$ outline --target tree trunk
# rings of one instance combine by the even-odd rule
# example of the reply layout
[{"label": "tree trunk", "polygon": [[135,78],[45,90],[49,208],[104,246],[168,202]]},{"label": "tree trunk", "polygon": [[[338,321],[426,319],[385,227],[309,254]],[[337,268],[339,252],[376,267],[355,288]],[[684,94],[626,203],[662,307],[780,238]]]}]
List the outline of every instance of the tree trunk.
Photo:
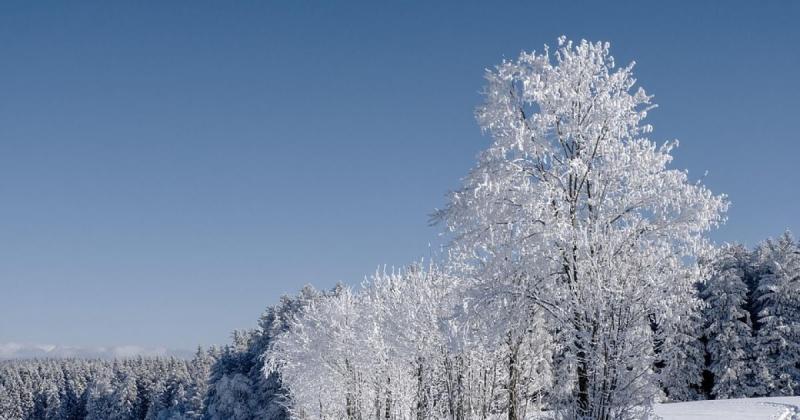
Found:
[{"label": "tree trunk", "polygon": [[387,388],[386,392],[385,411],[385,417],[383,417],[387,420],[391,419],[392,402],[391,383],[391,379],[387,377]]},{"label": "tree trunk", "polygon": [[508,417],[507,415],[508,420],[519,420],[519,399],[518,390],[519,382],[518,355],[519,345],[513,340],[511,331],[508,335],[509,356],[508,361],[508,373],[509,377],[508,382]]},{"label": "tree trunk", "polygon": [[424,367],[423,358],[419,357],[417,360],[417,399],[416,414],[417,420],[426,420],[428,412],[428,407],[427,394],[424,381]]}]

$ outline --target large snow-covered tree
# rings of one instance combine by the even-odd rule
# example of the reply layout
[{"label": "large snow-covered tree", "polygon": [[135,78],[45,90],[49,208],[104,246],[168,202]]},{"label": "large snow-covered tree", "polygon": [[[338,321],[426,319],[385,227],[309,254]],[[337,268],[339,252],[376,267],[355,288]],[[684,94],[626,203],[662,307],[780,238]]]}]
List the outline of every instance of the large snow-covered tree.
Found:
[{"label": "large snow-covered tree", "polygon": [[452,235],[453,266],[475,288],[525,301],[548,314],[558,348],[556,356],[562,370],[550,402],[563,417],[608,419],[637,416],[636,407],[648,407],[658,388],[652,370],[657,344],[669,341],[654,335],[671,333],[675,328],[651,329],[651,318],[657,315],[659,326],[679,317],[694,280],[702,277],[697,259],[708,256],[713,248],[704,235],[722,221],[727,205],[724,196],[716,196],[699,183],[690,182],[687,172],[669,168],[674,142],[658,146],[646,137],[652,128],[642,122],[652,107],[651,98],[642,88],[634,89],[633,66],[616,67],[607,43],[573,42],[561,38],[556,52],[526,53],[487,72],[485,102],[476,112],[482,128],[492,136],[492,143],[466,178],[462,188],[452,193],[448,207],[438,213]]}]

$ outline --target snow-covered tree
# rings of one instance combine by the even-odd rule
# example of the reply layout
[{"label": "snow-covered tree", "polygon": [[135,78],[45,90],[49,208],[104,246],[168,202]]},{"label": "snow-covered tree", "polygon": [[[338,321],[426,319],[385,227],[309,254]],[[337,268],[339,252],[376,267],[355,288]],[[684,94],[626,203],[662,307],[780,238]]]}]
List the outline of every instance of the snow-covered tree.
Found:
[{"label": "snow-covered tree", "polygon": [[383,360],[380,367],[385,397],[379,408],[397,418],[434,418],[440,407],[435,407],[433,402],[439,399],[438,391],[441,380],[434,375],[442,369],[440,362],[447,351],[445,338],[442,332],[440,323],[444,315],[442,309],[448,299],[449,279],[433,267],[426,270],[420,265],[412,265],[407,269],[390,273],[376,272],[364,292],[363,305],[372,327],[373,334],[369,339],[382,354]]},{"label": "snow-covered tree", "polygon": [[310,303],[301,316],[294,319],[288,333],[280,338],[269,355],[270,371],[279,369],[283,380],[289,387],[292,399],[291,412],[301,418],[354,418],[365,413],[365,404],[372,402],[365,399],[366,386],[364,375],[372,372],[364,372],[360,368],[367,363],[368,352],[364,347],[363,336],[366,332],[366,326],[360,324],[359,299],[349,288],[344,287],[335,295]]},{"label": "snow-covered tree", "polygon": [[248,373],[257,385],[256,397],[257,417],[279,420],[290,418],[286,408],[288,404],[288,391],[284,386],[279,372],[272,372],[265,375],[264,368],[265,357],[279,337],[288,331],[290,320],[302,312],[309,303],[322,298],[326,293],[317,290],[310,286],[305,286],[295,297],[283,296],[278,304],[270,307],[264,312],[259,320],[259,334],[250,351],[257,362]]},{"label": "snow-covered tree", "polygon": [[50,420],[61,419],[62,417],[62,410],[61,401],[57,384],[48,377],[42,379],[43,380],[36,399],[32,417]]},{"label": "snow-covered tree", "polygon": [[111,381],[105,374],[95,377],[88,390],[87,409],[87,420],[100,420],[111,419],[113,415],[117,412],[113,397],[114,391],[111,385]]},{"label": "snow-covered tree", "polygon": [[211,352],[198,348],[193,359],[189,367],[189,377],[195,380],[189,380],[189,389],[187,390],[186,407],[186,411],[185,416],[188,418],[201,419],[205,408],[205,400],[208,390],[208,384],[212,366],[214,362]]},{"label": "snow-covered tree", "polygon": [[770,395],[796,395],[800,390],[800,250],[789,232],[785,232],[778,240],[767,240],[759,250],[759,258],[762,268],[758,289],[758,317],[756,325],[757,376],[766,386],[766,392]]},{"label": "snow-covered tree", "polygon": [[22,417],[22,413],[19,412],[19,402],[16,395],[2,383],[0,383],[0,411],[1,415],[10,419]]},{"label": "snow-covered tree", "polygon": [[231,375],[226,375],[219,379],[215,385],[216,389],[215,398],[209,406],[208,411],[208,415],[212,418],[239,420],[252,419],[255,407],[251,406],[253,386],[251,381],[247,376],[240,374],[235,374]]},{"label": "snow-covered tree", "polygon": [[392,394],[391,400],[387,398],[383,411],[394,418],[410,419],[435,418],[482,418],[511,408],[523,412],[538,395],[536,391],[548,377],[540,366],[532,364],[531,349],[541,347],[545,342],[530,339],[534,335],[523,332],[519,335],[508,336],[501,350],[495,351],[487,347],[486,336],[482,331],[486,317],[474,316],[460,291],[462,285],[459,279],[451,276],[432,264],[425,266],[419,263],[391,273],[377,272],[363,290],[363,304],[374,332],[370,340],[375,348],[388,355],[382,376],[386,377],[386,391]]},{"label": "snow-covered tree", "polygon": [[[291,412],[298,418],[329,418],[454,419],[485,418],[502,413],[512,412],[512,418],[522,418],[528,410],[536,409],[551,380],[549,341],[541,335],[543,318],[518,328],[510,328],[513,317],[511,308],[505,308],[503,316],[479,315],[482,304],[465,304],[466,297],[460,293],[461,282],[433,265],[414,264],[406,268],[389,272],[379,271],[357,291],[342,287],[333,295],[313,302],[291,321],[287,333],[281,336],[267,354],[269,372],[279,371],[290,392]],[[485,328],[503,327],[510,333],[495,342],[488,341]]]},{"label": "snow-covered tree", "polygon": [[[560,372],[555,373],[557,395],[549,396],[554,408],[565,418],[626,418],[640,415],[635,407],[649,407],[658,387],[653,373],[654,343],[667,337],[655,337],[648,322],[652,313],[670,319],[685,303],[694,279],[701,278],[700,266],[693,261],[707,256],[712,248],[704,234],[719,224],[727,205],[723,196],[715,196],[699,183],[691,183],[686,172],[668,168],[674,142],[658,147],[644,136],[652,129],[641,122],[652,107],[651,98],[643,89],[633,89],[632,65],[617,68],[606,43],[572,42],[561,38],[556,53],[522,53],[517,60],[505,62],[487,73],[486,101],[478,110],[479,123],[492,137],[492,142],[445,209],[438,214],[453,236],[453,266],[473,287],[523,300],[547,313],[556,341]],[[658,334],[670,334],[673,329],[661,328]]]},{"label": "snow-covered tree", "polygon": [[[546,323],[545,311],[511,290],[486,289],[468,281],[460,281],[459,288],[453,289],[454,299],[459,301],[458,310],[450,321],[456,334],[451,339],[457,346],[455,352],[471,361],[471,369],[487,382],[477,393],[484,398],[475,398],[475,392],[471,392],[470,403],[480,405],[482,414],[501,412],[507,413],[509,419],[523,419],[527,411],[541,408],[545,394],[550,393],[553,385],[552,363],[553,357],[552,335]],[[486,381],[489,376],[494,380]]]},{"label": "snow-covered tree", "polygon": [[651,315],[652,324],[658,341],[655,347],[657,356],[655,365],[659,380],[665,399],[671,401],[691,401],[703,398],[703,375],[705,368],[705,348],[703,340],[704,319],[701,312],[704,303],[698,299],[696,290],[692,290],[690,296],[684,296],[684,308],[676,308],[672,316],[662,317],[655,313]]},{"label": "snow-covered tree", "polygon": [[753,367],[751,353],[754,344],[753,339],[752,324],[747,309],[749,290],[745,280],[745,271],[749,262],[749,253],[741,246],[732,246],[723,250],[716,263],[716,273],[702,287],[701,295],[705,303],[703,314],[705,325],[704,336],[707,342],[707,349],[710,363],[708,368],[713,376],[712,396],[716,398],[737,398],[753,396]]},{"label": "snow-covered tree", "polygon": [[138,391],[136,383],[135,374],[126,369],[117,369],[120,371],[112,381],[111,386],[113,390],[111,397],[115,408],[111,418],[127,419],[138,415],[137,410]]},{"label": "snow-covered tree", "polygon": [[311,302],[320,299],[327,294],[306,285],[297,296],[283,296],[278,304],[268,307],[259,320],[257,329],[234,332],[233,343],[224,347],[216,357],[216,361],[211,368],[205,404],[205,410],[209,416],[224,417],[233,413],[240,418],[251,418],[255,419],[268,418],[278,420],[288,418],[287,405],[289,407],[288,392],[283,385],[280,372],[276,371],[264,375],[264,360],[269,356],[272,347],[279,337],[288,330],[290,321]]},{"label": "snow-covered tree", "polygon": [[254,401],[254,387],[253,382],[247,374],[253,361],[252,356],[248,350],[255,335],[256,331],[244,331],[238,330],[233,332],[233,343],[223,349],[212,369],[209,388],[206,398],[206,410],[210,418],[227,418],[239,420],[253,419],[256,408]]}]

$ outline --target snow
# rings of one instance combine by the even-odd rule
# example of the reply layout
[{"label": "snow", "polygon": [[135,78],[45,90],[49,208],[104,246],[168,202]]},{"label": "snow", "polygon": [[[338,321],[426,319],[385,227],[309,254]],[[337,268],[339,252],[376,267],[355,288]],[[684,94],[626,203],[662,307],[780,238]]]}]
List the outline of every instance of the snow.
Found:
[{"label": "snow", "polygon": [[718,400],[698,401],[690,402],[657,404],[654,409],[657,416],[664,420],[691,420],[710,419],[743,420],[768,419],[781,420],[800,419],[800,396],[793,397],[778,397]]}]

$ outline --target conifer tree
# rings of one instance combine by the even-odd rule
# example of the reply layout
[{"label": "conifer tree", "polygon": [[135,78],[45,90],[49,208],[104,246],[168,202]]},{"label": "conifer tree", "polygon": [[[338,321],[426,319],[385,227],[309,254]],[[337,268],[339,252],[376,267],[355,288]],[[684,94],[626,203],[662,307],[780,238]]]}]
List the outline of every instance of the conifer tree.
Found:
[{"label": "conifer tree", "polygon": [[691,401],[703,398],[702,382],[705,365],[705,349],[702,339],[704,322],[701,310],[703,303],[699,299],[694,288],[689,296],[684,297],[685,306],[679,315],[671,319],[663,319],[656,314],[652,314],[656,329],[671,329],[669,333],[664,334],[659,331],[658,335],[665,338],[656,344],[657,356],[656,367],[664,394],[665,399],[669,401]]},{"label": "conifer tree", "polygon": [[759,250],[759,258],[762,268],[758,289],[758,311],[756,343],[758,377],[762,380],[769,395],[794,395],[800,392],[800,330],[800,251],[791,234],[787,231],[778,240],[767,240]]},{"label": "conifer tree", "polygon": [[749,259],[747,250],[740,246],[732,246],[723,250],[717,262],[716,274],[709,279],[703,287],[701,295],[705,303],[703,314],[705,321],[704,335],[707,341],[707,350],[709,357],[709,370],[713,377],[713,385],[711,396],[719,399],[748,397],[757,392],[753,387],[754,376],[751,352],[753,347],[752,326],[747,308],[748,294],[748,287],[744,280],[746,265]]}]

